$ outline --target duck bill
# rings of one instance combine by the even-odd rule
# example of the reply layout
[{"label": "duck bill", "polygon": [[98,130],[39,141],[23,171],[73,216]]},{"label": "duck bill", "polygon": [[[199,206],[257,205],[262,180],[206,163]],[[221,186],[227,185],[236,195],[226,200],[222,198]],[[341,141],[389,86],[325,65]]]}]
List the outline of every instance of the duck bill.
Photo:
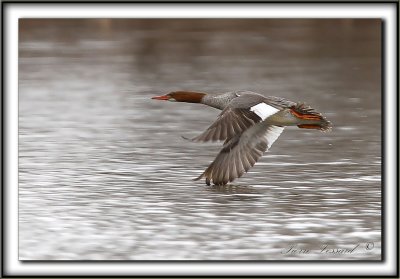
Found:
[{"label": "duck bill", "polygon": [[150,99],[161,100],[169,100],[170,97],[166,95],[161,95],[163,96],[155,96]]}]

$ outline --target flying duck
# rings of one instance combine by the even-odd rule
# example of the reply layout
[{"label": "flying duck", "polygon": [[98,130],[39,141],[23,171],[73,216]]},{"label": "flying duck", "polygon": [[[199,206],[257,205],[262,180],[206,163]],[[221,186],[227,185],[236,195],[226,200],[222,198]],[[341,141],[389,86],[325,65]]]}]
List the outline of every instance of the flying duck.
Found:
[{"label": "flying duck", "polygon": [[189,140],[195,142],[224,141],[223,147],[214,160],[201,175],[194,180],[205,178],[206,184],[224,185],[240,177],[252,167],[264,153],[268,150],[281,134],[285,126],[296,126],[300,128],[313,129],[324,131],[331,130],[332,125],[326,118],[307,105],[290,101],[280,97],[266,96],[250,91],[237,91],[218,94],[209,94],[201,92],[183,91],[175,91],[165,95],[152,97],[152,99],[176,102],[199,103],[213,107],[222,111],[212,125],[201,134]]}]

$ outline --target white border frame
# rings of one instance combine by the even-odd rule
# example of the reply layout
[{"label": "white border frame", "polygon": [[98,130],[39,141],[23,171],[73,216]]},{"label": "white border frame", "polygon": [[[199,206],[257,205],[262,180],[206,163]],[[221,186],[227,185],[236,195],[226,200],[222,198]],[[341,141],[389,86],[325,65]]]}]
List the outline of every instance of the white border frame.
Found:
[{"label": "white border frame", "polygon": [[[397,153],[396,142],[397,123],[396,118],[397,93],[396,88],[396,63],[398,58],[396,54],[396,7],[394,3],[351,4],[347,3],[327,4],[174,4],[81,4],[77,3],[65,4],[18,4],[8,3],[4,5],[5,80],[5,131],[6,150],[4,196],[5,207],[4,218],[4,258],[3,275],[14,276],[169,276],[216,276],[220,275],[231,276],[298,276],[302,275],[315,276],[387,276],[396,274],[396,250],[398,246],[396,239],[396,225],[397,215],[396,208],[397,196],[396,173],[397,169],[396,158]],[[168,262],[164,263],[106,262],[18,262],[18,18],[52,18],[200,18],[351,18],[382,18],[385,22],[384,46],[385,117],[386,121],[385,138],[385,202],[384,206],[385,216],[385,226],[384,237],[385,241],[384,262],[288,262],[240,263]]]}]

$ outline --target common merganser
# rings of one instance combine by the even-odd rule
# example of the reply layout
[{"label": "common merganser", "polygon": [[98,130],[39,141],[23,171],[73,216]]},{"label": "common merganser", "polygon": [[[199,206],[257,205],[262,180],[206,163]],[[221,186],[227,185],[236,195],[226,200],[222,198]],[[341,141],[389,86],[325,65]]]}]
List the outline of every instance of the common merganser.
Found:
[{"label": "common merganser", "polygon": [[201,103],[222,110],[217,119],[205,132],[189,140],[196,142],[224,141],[223,147],[215,159],[201,175],[193,180],[199,180],[204,177],[206,184],[210,185],[211,181],[216,185],[224,185],[240,177],[252,167],[256,162],[272,145],[282,132],[285,126],[296,126],[300,128],[315,129],[323,131],[331,130],[332,124],[322,115],[303,103],[297,103],[278,97],[266,96],[250,91],[237,91],[214,95],[201,92],[181,91],[175,91],[165,95],[152,97],[152,99],[178,102]]}]

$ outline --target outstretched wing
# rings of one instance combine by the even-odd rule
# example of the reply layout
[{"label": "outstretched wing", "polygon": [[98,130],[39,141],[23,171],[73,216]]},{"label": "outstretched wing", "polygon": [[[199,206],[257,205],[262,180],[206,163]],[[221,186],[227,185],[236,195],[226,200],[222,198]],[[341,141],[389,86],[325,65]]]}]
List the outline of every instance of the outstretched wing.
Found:
[{"label": "outstretched wing", "polygon": [[201,141],[205,142],[208,141],[229,140],[237,135],[239,135],[254,125],[264,120],[268,117],[279,111],[279,105],[266,103],[268,100],[264,97],[255,93],[253,94],[248,94],[242,95],[232,100],[228,106],[224,109],[213,124],[204,132],[191,140],[194,141]]},{"label": "outstretched wing", "polygon": [[265,121],[252,126],[241,135],[237,135],[227,142],[215,159],[203,173],[197,178],[194,180],[198,180],[204,177],[206,178],[206,183],[209,185],[211,181],[216,185],[224,185],[233,180],[240,177],[254,165],[263,154],[263,153],[269,149],[283,131],[284,127],[266,124]]},{"label": "outstretched wing", "polygon": [[236,135],[242,133],[250,127],[262,120],[262,118],[252,111],[245,109],[237,109],[229,107],[224,109],[217,119],[208,129],[198,136],[190,140],[193,141],[204,141],[202,142],[225,140],[230,139]]}]

